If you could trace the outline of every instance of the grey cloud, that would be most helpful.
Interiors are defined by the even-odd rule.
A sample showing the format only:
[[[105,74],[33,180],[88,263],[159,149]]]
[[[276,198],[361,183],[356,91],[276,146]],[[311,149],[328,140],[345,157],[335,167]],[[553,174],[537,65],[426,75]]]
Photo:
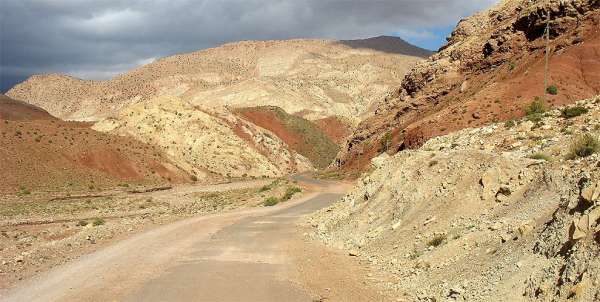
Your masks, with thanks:
[[[215,46],[226,42],[255,39],[319,38],[350,39],[397,33],[427,37],[432,29],[454,25],[460,18],[490,6],[496,0],[269,0],[138,0],[128,1],[106,0],[1,0],[0,5],[0,74],[3,90],[32,74],[50,72],[67,73],[86,78],[107,78],[153,58]]]

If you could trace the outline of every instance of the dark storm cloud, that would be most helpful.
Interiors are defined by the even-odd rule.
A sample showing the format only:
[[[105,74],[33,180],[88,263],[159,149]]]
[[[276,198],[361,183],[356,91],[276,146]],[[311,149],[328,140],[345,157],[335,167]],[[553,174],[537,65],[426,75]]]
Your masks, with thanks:
[[[163,56],[205,48],[232,41],[254,39],[319,38],[345,39],[361,38],[385,34],[399,34],[405,38],[426,39],[436,36],[435,28],[445,28],[456,23],[460,18],[491,5],[495,0],[320,0],[135,0],[129,1],[103,0],[0,0],[0,73],[3,90],[32,74],[50,72],[67,73],[78,77],[98,79],[111,77],[115,74]]]

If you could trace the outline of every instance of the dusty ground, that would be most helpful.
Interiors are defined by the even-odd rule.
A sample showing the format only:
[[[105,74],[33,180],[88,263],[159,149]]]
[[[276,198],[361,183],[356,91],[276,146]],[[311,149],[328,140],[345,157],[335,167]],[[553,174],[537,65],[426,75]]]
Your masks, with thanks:
[[[367,273],[356,258],[309,243],[296,224],[298,217],[330,204],[348,189],[348,185],[311,181],[302,183],[307,191],[306,195],[275,207],[250,209],[206,216],[198,216],[152,229],[113,244],[25,281],[3,294],[6,301],[40,300],[69,301],[115,300],[130,301],[199,300],[214,301],[383,301],[388,300],[365,282],[363,278]],[[188,187],[181,192],[190,192]],[[172,195],[166,192],[160,193],[164,195]]]
[[[289,187],[295,187],[294,183],[284,180],[256,180],[228,184],[208,185],[179,185],[171,189],[145,193],[129,193],[137,188],[122,188],[86,196],[69,195],[47,195],[37,193],[24,198],[5,196],[0,199],[0,256],[1,260],[0,287],[5,288],[18,281],[80,256],[141,231],[187,217],[229,211],[235,209],[262,206],[263,201],[270,196],[281,197]]]

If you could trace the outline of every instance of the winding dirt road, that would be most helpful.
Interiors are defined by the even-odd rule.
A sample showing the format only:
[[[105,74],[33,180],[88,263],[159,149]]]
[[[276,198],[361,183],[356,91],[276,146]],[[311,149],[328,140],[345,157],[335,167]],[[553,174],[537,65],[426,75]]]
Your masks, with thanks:
[[[9,291],[2,300],[11,301],[312,301],[320,299],[298,279],[298,261],[291,261],[293,257],[304,259],[304,255],[290,255],[290,247],[299,242],[297,220],[301,216],[326,206],[341,196],[348,186],[324,183],[301,179],[312,187],[312,191],[301,198],[275,207],[254,209],[188,219],[154,229],[122,241],[28,280]],[[321,258],[313,253],[305,257]],[[354,287],[353,282],[342,282]]]

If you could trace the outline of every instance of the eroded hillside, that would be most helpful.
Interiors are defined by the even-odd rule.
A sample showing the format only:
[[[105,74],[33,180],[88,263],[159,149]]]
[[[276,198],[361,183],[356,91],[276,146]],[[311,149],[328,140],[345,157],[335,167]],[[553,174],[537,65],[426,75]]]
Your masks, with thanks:
[[[358,121],[359,116],[368,112],[373,102],[384,98],[399,82],[412,65],[422,60],[429,52],[415,47],[397,38],[381,37],[366,40],[350,41],[307,40],[265,41],[247,41],[227,44],[215,48],[163,58],[107,81],[87,81],[61,75],[36,75],[11,89],[7,94],[11,97],[28,101],[63,119],[96,120],[106,117],[126,106],[160,96],[176,96],[195,105],[211,107],[222,105],[245,107],[271,105],[280,107],[290,114],[299,114],[310,119],[315,119],[338,115]]]
[[[104,120],[95,124],[93,129],[132,137],[160,148],[183,169],[201,179],[209,178],[213,174],[225,177],[276,177],[295,172],[307,171],[313,169],[310,161],[296,152],[274,134],[232,114],[227,108],[195,106],[177,97],[171,96],[162,96],[145,102],[126,107],[120,111],[116,117]]]
[[[347,249],[350,254],[369,262],[378,273],[371,278],[392,295],[406,301],[443,301],[447,299],[462,301],[596,301],[600,299],[600,177],[599,163],[600,141],[600,96],[562,109],[529,116],[525,119],[473,129],[465,129],[449,135],[433,138],[416,150],[403,150],[391,157],[386,154],[373,159],[374,171],[361,178],[357,187],[341,201],[313,216],[309,222],[314,228],[313,236],[333,246]]]
[[[270,131],[274,133],[292,149],[310,160],[318,168],[324,168],[328,166],[335,157],[340,147],[333,141],[336,137],[328,132],[322,127],[314,123],[303,118],[288,114],[279,107],[269,106],[263,106],[237,109],[237,113],[254,124]]]
[[[600,94],[600,0],[549,1],[545,1],[505,0],[493,8],[461,21],[451,35],[448,44],[426,61],[419,64],[407,74],[395,96],[383,99],[375,107],[375,115],[362,122],[348,140],[338,157],[336,165],[348,170],[361,170],[369,160],[382,152],[381,144],[385,140],[390,143],[389,153],[406,148],[413,148],[421,145],[429,138],[469,127],[474,127],[522,116],[526,106],[536,98],[544,95],[545,42],[543,35],[546,24],[545,16],[550,15],[550,36],[549,85],[555,86],[556,90],[544,97],[551,106],[558,106]]]
[[[55,118],[43,110],[22,102],[0,95],[0,170],[0,192],[14,194],[27,195],[34,191],[92,191],[122,184],[164,184],[172,182],[190,182],[190,177],[165,157],[159,149],[130,138],[114,136],[92,130],[89,124],[78,122],[65,122]]]

